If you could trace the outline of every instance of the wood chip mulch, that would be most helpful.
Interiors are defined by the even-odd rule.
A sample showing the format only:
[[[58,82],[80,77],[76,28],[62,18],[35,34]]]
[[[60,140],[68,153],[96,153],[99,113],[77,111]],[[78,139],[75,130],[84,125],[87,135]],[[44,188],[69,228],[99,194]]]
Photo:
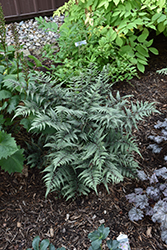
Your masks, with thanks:
[[[99,194],[97,197],[93,191],[86,197],[80,197],[73,201],[66,201],[63,199],[57,199],[54,193],[48,195],[47,199],[45,199],[45,187],[42,181],[42,173],[37,169],[28,169],[25,165],[24,174],[19,174],[15,173],[10,175],[0,169],[0,250],[12,249],[13,250],[23,250],[31,246],[33,238],[38,235],[42,239],[47,238],[54,244],[56,248],[61,247],[71,250],[87,250],[90,245],[88,234],[96,229],[103,223],[110,228],[109,238],[115,239],[121,232],[127,234],[129,239],[132,250],[163,250],[167,249],[167,245],[161,240],[160,231],[160,225],[151,221],[150,217],[146,216],[142,221],[135,222],[131,222],[128,217],[128,212],[132,206],[126,199],[125,195],[133,192],[135,187],[141,187],[145,188],[145,184],[133,179],[125,178],[123,182],[115,185],[109,185],[109,195],[103,186],[98,187]],[[157,74],[155,70],[167,67],[167,40],[162,37],[158,37],[155,45],[160,51],[160,55],[151,57],[150,62],[145,74],[141,75],[140,79],[136,78],[131,81],[132,85],[125,83],[114,86],[114,91],[119,90],[122,95],[133,94],[132,101],[140,100],[152,102],[156,102],[156,107],[162,114],[153,114],[144,121],[139,124],[139,131],[133,130],[143,158],[136,155],[135,156],[140,168],[151,174],[153,170],[162,166],[167,166],[164,160],[164,156],[167,150],[166,144],[161,154],[153,154],[147,147],[151,141],[147,137],[152,133],[157,133],[154,126],[158,120],[163,121],[167,116],[167,76],[162,76]]]

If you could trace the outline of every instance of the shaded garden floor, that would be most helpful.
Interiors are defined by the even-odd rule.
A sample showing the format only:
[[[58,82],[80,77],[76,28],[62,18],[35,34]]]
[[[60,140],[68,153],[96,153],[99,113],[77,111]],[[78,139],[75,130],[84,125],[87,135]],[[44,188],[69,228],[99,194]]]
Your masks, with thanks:
[[[25,169],[24,174],[14,174],[10,175],[0,170],[0,249],[22,250],[31,247],[31,243],[34,237],[38,235],[42,238],[47,238],[57,247],[64,247],[71,250],[87,250],[90,245],[88,235],[91,231],[95,230],[103,223],[110,228],[109,238],[115,239],[121,232],[127,234],[130,241],[131,250],[150,250],[167,249],[167,246],[161,241],[159,224],[151,221],[150,217],[145,217],[142,221],[136,222],[131,222],[128,217],[128,212],[132,206],[126,200],[125,195],[133,192],[135,187],[145,187],[145,183],[141,183],[136,180],[125,178],[123,183],[109,186],[110,193],[108,194],[102,185],[98,188],[99,196],[96,196],[94,192],[90,193],[87,197],[82,197],[78,198],[74,201],[66,201],[62,199],[56,199],[55,194],[49,194],[45,200],[45,187],[42,181],[42,173],[37,169]],[[161,154],[154,155],[147,147],[151,143],[148,137],[151,133],[157,133],[154,126],[158,120],[163,121],[167,116],[167,76],[162,76],[157,74],[155,70],[167,67],[167,40],[159,36],[154,46],[160,50],[160,55],[151,57],[150,62],[144,75],[141,74],[141,79],[132,79],[131,84],[125,83],[118,84],[113,87],[113,91],[119,90],[122,95],[133,94],[132,101],[140,100],[152,102],[156,102],[156,107],[162,114],[153,114],[144,121],[139,124],[139,131],[133,130],[143,158],[135,155],[140,167],[148,173],[161,166],[167,166],[164,160],[164,156],[167,151],[167,145],[164,145],[164,149]],[[16,136],[18,142],[23,143],[20,141],[30,139],[20,131]]]

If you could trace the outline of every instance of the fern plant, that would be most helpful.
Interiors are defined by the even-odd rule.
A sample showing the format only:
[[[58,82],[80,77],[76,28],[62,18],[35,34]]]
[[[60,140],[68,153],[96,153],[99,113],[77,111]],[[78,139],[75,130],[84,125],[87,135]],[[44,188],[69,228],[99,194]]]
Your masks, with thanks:
[[[92,189],[98,194],[97,187],[102,182],[108,191],[108,183],[112,182],[114,183],[122,181],[124,176],[133,177],[138,166],[137,162],[133,159],[133,151],[140,153],[134,139],[131,135],[132,127],[137,127],[137,122],[143,119],[143,117],[151,114],[155,109],[153,103],[133,103],[128,100],[128,96],[121,97],[118,91],[115,97],[111,91],[111,84],[108,84],[108,73],[105,67],[100,73],[90,67],[86,73],[71,79],[69,88],[63,88],[63,83],[57,85],[47,76],[40,73],[36,76],[37,82],[35,83],[31,82],[28,87],[26,100],[24,100],[24,105],[19,106],[16,111],[16,116],[24,115],[30,122],[30,131],[43,134],[46,138],[45,146],[48,150],[46,169],[43,170],[45,174],[44,178],[47,189],[46,196],[50,192],[54,191],[68,199],[81,194],[87,195]],[[12,85],[18,87],[18,83],[13,80]]]

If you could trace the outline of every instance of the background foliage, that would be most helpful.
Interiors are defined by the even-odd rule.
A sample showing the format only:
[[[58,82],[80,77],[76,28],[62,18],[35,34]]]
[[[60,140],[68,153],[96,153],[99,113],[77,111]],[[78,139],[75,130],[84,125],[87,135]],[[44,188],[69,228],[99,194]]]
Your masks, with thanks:
[[[167,13],[167,4],[165,0],[155,1],[157,0],[141,0],[137,1],[133,0],[88,0],[80,0],[78,1],[70,1],[54,13],[54,15],[66,13],[64,23],[60,28],[60,37],[58,42],[60,50],[54,59],[56,63],[61,64],[55,71],[55,75],[63,79],[66,71],[70,75],[77,74],[91,63],[97,66],[98,69],[102,70],[103,66],[109,64],[110,69],[109,73],[113,81],[128,79],[131,79],[136,73],[136,69],[144,73],[145,67],[148,63],[148,59],[151,53],[158,54],[157,48],[152,47],[153,41],[153,37],[163,32],[166,36]],[[85,40],[87,44],[76,47],[74,43]]]

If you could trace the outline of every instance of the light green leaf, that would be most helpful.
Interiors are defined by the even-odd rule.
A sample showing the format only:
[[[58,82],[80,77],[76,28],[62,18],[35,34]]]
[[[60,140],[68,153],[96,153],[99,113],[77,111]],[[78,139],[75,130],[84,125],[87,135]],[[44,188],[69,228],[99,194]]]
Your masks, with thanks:
[[[157,49],[153,47],[150,47],[149,49],[153,54],[158,55],[159,53]]]
[[[120,0],[113,0],[113,1],[117,7],[118,3],[119,5]]]
[[[157,23],[160,23],[166,20],[167,18],[167,16],[163,14],[157,19]]]
[[[147,38],[149,34],[148,28],[147,30],[145,27],[142,33],[137,39],[140,43],[143,43]]]
[[[121,47],[123,44],[123,40],[118,36],[117,35],[116,41],[115,41],[117,45]]]
[[[139,62],[137,62],[137,67],[140,72],[144,73],[145,69],[145,66]]]

